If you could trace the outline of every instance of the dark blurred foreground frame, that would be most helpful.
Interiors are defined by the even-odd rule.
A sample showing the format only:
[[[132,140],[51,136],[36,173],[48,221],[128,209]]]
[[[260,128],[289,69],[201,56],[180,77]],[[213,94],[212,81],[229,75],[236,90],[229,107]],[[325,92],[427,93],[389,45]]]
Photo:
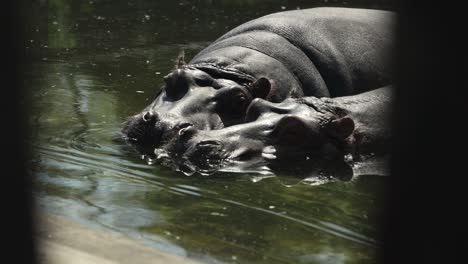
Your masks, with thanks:
[[[383,263],[455,263],[466,258],[468,247],[468,220],[467,213],[468,191],[467,128],[468,102],[467,91],[468,87],[467,54],[467,9],[455,2],[409,1],[401,0],[398,34],[399,46],[396,66],[397,80],[396,100],[393,124],[394,139],[392,161],[392,172],[388,195],[389,206],[384,231]]]
[[[1,184],[0,199],[2,238],[1,263],[35,263],[32,236],[32,209],[31,180],[26,172],[27,148],[25,143],[28,132],[25,121],[28,115],[28,95],[23,83],[23,72],[29,66],[24,55],[25,54],[24,23],[28,22],[27,18],[21,15],[21,5],[28,1],[7,1],[2,4],[1,24],[2,29],[1,44],[1,60],[2,66],[0,83],[1,87],[0,94],[1,101],[0,105],[1,121],[0,131],[1,169],[2,180]],[[30,7],[25,5],[26,9]]]

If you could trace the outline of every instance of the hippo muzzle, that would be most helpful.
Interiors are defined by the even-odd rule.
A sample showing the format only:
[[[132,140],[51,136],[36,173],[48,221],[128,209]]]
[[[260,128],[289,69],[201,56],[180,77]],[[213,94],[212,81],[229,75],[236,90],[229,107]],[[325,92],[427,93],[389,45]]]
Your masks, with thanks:
[[[220,77],[212,73],[214,77],[204,71],[186,65],[183,69],[177,69],[164,78],[165,84],[159,94],[151,104],[140,113],[131,117],[127,122],[122,132],[127,142],[135,146],[138,152],[149,155],[153,154],[154,150],[158,148],[165,148],[166,144],[178,137],[184,130],[191,127],[200,130],[210,130],[219,129],[243,122],[246,110],[254,98],[262,98],[267,96],[270,90],[270,82],[264,78],[260,78],[252,83],[238,82]]]
[[[136,115],[130,118],[122,130],[123,137],[125,141],[135,147],[138,152],[145,155],[153,155],[155,149],[159,147],[170,138],[173,138],[184,130],[193,126],[190,122],[183,121],[173,122],[167,122],[160,120],[159,115],[155,112],[150,110]]]

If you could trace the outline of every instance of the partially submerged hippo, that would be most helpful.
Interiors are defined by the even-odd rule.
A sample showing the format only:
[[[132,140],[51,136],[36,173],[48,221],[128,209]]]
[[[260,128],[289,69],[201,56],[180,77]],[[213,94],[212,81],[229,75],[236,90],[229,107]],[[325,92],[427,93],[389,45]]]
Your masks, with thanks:
[[[297,98],[308,96],[321,97],[334,97],[352,95],[382,87],[391,83],[391,73],[389,60],[392,50],[394,14],[386,11],[340,8],[316,8],[312,9],[289,11],[268,15],[243,24],[222,36],[198,54],[187,65],[180,59],[177,69],[165,77],[165,83],[156,99],[140,113],[130,118],[122,131],[125,138],[144,154],[153,155],[155,148],[164,149],[165,144],[191,128],[202,130],[219,129],[244,122],[246,110],[252,101],[257,98],[272,102],[280,102],[290,97]]]
[[[189,173],[197,172],[210,173],[221,169],[229,171],[258,171],[264,169],[263,166],[285,161],[289,162],[307,159],[313,162],[331,160],[343,160],[346,154],[350,154],[355,159],[359,159],[360,155],[383,152],[387,151],[390,140],[390,135],[388,131],[389,114],[391,99],[391,85],[379,89],[352,96],[333,98],[325,98],[307,97],[295,99],[291,98],[279,103],[274,103],[261,99],[255,99],[247,110],[246,119],[247,123],[237,125],[217,130],[190,130],[178,140],[173,142],[177,153],[183,149],[185,154],[180,157],[179,169]]]

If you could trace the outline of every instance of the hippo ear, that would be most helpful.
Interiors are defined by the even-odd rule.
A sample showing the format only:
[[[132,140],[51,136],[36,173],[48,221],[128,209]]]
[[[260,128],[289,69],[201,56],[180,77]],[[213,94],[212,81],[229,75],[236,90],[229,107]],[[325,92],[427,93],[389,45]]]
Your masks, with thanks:
[[[270,81],[266,78],[264,77],[262,77],[258,79],[253,83],[251,84],[250,89],[251,92],[253,96],[253,98],[259,98],[266,99],[271,90],[272,85]]]
[[[296,116],[288,115],[280,119],[273,131],[272,135],[277,141],[281,145],[290,145],[303,144],[310,134],[310,128],[304,120]]]
[[[175,63],[175,69],[179,69],[186,65],[185,58],[185,52],[183,49],[179,54],[175,61],[176,65]]]
[[[343,140],[350,136],[354,131],[355,127],[355,125],[354,120],[347,116],[333,120],[329,123],[327,127],[330,134],[332,136],[341,140]]]

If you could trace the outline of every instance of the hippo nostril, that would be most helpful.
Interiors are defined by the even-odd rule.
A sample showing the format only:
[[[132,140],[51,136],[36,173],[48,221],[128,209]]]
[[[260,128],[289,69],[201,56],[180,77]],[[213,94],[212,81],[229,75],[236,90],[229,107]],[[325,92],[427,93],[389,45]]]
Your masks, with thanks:
[[[186,127],[180,130],[179,131],[179,135],[181,139],[188,139],[193,136],[196,132],[196,128],[195,130],[192,126],[188,126],[190,127]]]
[[[179,139],[183,141],[185,140],[185,141],[189,139],[195,134],[196,130],[193,126],[193,124],[186,122],[179,124],[175,127],[178,131]]]
[[[146,112],[143,116],[143,120],[146,122],[148,122],[150,120],[151,116],[150,112]]]
[[[155,112],[149,111],[145,113],[142,117],[142,118],[144,122],[155,122],[157,118],[157,114]]]
[[[192,123],[184,122],[186,123],[182,123],[178,125],[177,124],[177,128],[180,130],[185,129],[191,127],[193,127],[193,124]]]
[[[199,147],[205,147],[209,146],[214,147],[221,147],[222,144],[218,141],[214,140],[205,140],[200,142],[196,145]]]

